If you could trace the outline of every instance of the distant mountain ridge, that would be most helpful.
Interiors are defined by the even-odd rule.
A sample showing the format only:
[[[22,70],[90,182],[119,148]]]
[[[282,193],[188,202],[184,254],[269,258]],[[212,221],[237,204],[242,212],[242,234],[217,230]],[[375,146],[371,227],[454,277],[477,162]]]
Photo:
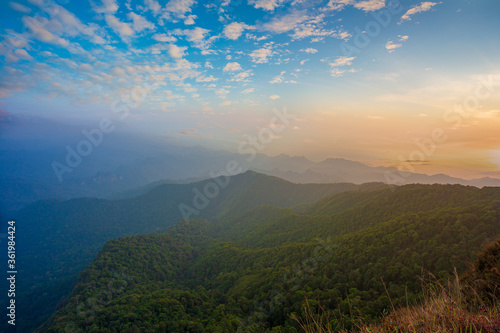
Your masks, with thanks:
[[[65,163],[69,147],[74,147],[80,141],[87,138],[81,132],[96,125],[91,123],[77,126],[41,118],[11,115],[7,113],[0,115],[0,188],[0,215],[7,214],[37,200],[48,198],[70,199],[84,196],[106,198],[131,191],[131,195],[152,183],[169,181],[176,182],[196,181],[213,177],[213,175],[225,170],[228,161],[236,161],[243,171],[250,170],[274,176],[296,183],[340,183],[344,182],[359,184],[370,182],[394,183],[398,185],[413,183],[434,184],[432,183],[470,185],[479,187],[488,186],[500,186],[500,179],[486,177],[473,180],[467,180],[441,175],[409,174],[401,178],[395,167],[372,167],[362,163],[339,158],[330,158],[320,162],[314,162],[303,156],[291,156],[284,154],[273,156],[257,154],[254,160],[250,160],[248,155],[219,150],[208,149],[200,146],[186,147],[168,144],[160,140],[150,140],[117,131],[107,138],[86,157],[70,172],[64,173],[61,183],[53,170],[52,162]],[[399,177],[387,177],[389,172]]]

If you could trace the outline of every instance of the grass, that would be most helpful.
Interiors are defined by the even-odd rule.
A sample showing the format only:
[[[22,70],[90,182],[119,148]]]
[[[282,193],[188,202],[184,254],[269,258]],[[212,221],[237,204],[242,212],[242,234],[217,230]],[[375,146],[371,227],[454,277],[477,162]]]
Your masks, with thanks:
[[[444,286],[434,278],[433,283],[424,283],[424,296],[421,304],[394,310],[375,324],[357,324],[350,332],[369,333],[420,333],[429,332],[442,333],[446,332],[467,333],[500,333],[500,239],[489,245],[483,252],[478,255],[478,259],[460,279],[455,271],[455,279]],[[305,333],[314,333],[349,332],[336,327],[331,327],[329,314],[322,309],[320,313],[313,313],[306,299],[304,314],[301,318],[292,315]]]

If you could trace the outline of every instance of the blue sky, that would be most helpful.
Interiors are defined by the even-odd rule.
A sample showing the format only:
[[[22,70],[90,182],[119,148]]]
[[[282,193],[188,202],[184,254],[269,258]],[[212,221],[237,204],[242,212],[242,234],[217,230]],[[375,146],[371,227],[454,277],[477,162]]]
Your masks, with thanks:
[[[500,139],[495,126],[499,124],[500,109],[498,87],[457,127],[443,121],[443,113],[472,94],[483,78],[500,79],[500,24],[498,18],[500,4],[497,0],[399,1],[369,0],[225,0],[205,2],[192,0],[88,1],[63,0],[57,1],[31,0],[1,2],[0,87],[0,109],[5,113],[32,115],[90,125],[105,116],[123,122],[122,128],[172,141],[236,150],[239,143],[269,125],[273,108],[286,109],[297,117],[286,131],[278,134],[264,153],[302,155],[313,159],[344,157],[379,165],[396,165],[415,149],[415,139],[426,139],[435,128],[443,128],[450,138],[419,166],[418,171],[430,173],[443,172],[464,176],[497,175],[500,162]],[[127,119],[119,119],[118,107],[127,107]]]

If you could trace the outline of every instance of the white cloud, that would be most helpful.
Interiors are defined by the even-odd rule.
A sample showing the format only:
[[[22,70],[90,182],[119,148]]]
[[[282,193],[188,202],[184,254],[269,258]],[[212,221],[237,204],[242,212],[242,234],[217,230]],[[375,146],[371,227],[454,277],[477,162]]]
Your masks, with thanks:
[[[248,0],[248,4],[252,5],[257,9],[261,8],[267,10],[272,11],[277,7],[284,1],[282,0]]]
[[[291,30],[295,28],[299,24],[305,21],[309,18],[306,14],[295,12],[290,14],[279,17],[275,17],[269,22],[264,24],[262,27],[264,30],[269,31],[276,33],[283,33]]]
[[[15,10],[19,12],[26,13],[26,14],[31,12],[31,8],[28,7],[23,5],[16,2],[9,2],[10,7]]]
[[[241,36],[245,29],[252,29],[254,28],[250,26],[243,23],[233,22],[226,26],[225,25],[223,32],[227,39],[235,40],[237,39]]]
[[[236,74],[235,74],[231,80],[232,81],[241,82],[246,81],[244,82],[248,82],[247,78],[248,79],[252,75],[252,70],[246,70],[248,71],[243,71]]]
[[[191,25],[195,24],[194,18],[195,19],[198,17],[195,15],[190,15],[184,20],[184,24],[187,25]]]
[[[231,105],[231,101],[225,101],[220,104],[222,106],[230,106]]]
[[[331,70],[331,75],[334,77],[341,77],[345,72],[346,71],[341,69],[335,68]]]
[[[335,29],[330,29],[324,28],[325,24],[324,20],[325,14],[319,14],[319,15],[308,17],[302,22],[301,22],[294,27],[294,31],[292,35],[291,35],[293,39],[313,38],[311,41],[315,41],[315,42],[323,40],[326,37],[332,37],[340,39],[348,39],[352,35],[346,31]]]
[[[343,76],[344,73],[354,73],[357,71],[354,69],[342,69],[337,67],[349,66],[352,65],[352,61],[357,58],[355,57],[349,57],[341,56],[343,57],[339,57],[333,62],[328,64],[332,67],[331,71],[331,75],[334,77],[339,77]]]
[[[105,15],[105,20],[109,27],[110,26],[121,38],[121,39],[125,41],[134,34],[134,32],[130,25],[128,23],[122,22],[116,17],[112,15]]]
[[[341,66],[352,65],[352,61],[357,58],[355,57],[349,57],[341,56],[343,57],[339,57],[332,63],[330,63],[330,66],[335,67]]]
[[[165,34],[156,34],[152,36],[153,39],[160,42],[175,42],[177,39],[175,37]]]
[[[308,53],[313,54],[318,52],[318,50],[313,48],[308,48],[304,49],[301,49],[300,51]]]
[[[183,57],[184,55],[184,51],[188,48],[184,47],[178,47],[177,45],[173,44],[169,44],[168,47],[168,51],[170,56],[174,58],[179,59]]]
[[[215,93],[220,96],[219,97],[224,99],[229,92],[230,91],[224,88],[221,88],[217,90],[216,89]]]
[[[331,10],[335,10],[339,11],[344,9],[346,6],[351,5],[358,9],[362,10],[366,12],[379,10],[385,7],[385,0],[330,0],[325,9]]]
[[[355,8],[360,9],[366,12],[371,11],[376,11],[381,9],[385,7],[385,0],[368,0],[364,1],[360,1],[355,4],[354,5]]]
[[[115,0],[103,0],[101,6],[93,6],[93,10],[97,13],[102,14],[115,14],[117,11],[119,7]]]
[[[282,83],[284,79],[284,75],[286,72],[287,71],[282,71],[279,75],[275,76],[271,81],[268,82],[272,84]]]
[[[126,73],[124,69],[123,68],[115,67],[108,73],[116,77],[125,77],[126,75]]]
[[[269,57],[270,57],[275,53],[269,48],[264,47],[264,48],[257,49],[253,51],[250,53],[250,57],[251,57],[253,62],[258,63],[266,63],[269,61]]]
[[[345,6],[350,5],[353,3],[353,0],[330,0],[327,5],[326,8],[326,9],[333,10],[340,10],[344,9]]]
[[[232,63],[227,63],[223,70],[224,71],[238,71],[242,70],[242,69],[239,63],[235,62],[230,62]]]
[[[385,47],[388,51],[390,53],[394,52],[395,49],[402,47],[402,42],[408,40],[409,36],[403,36],[399,35],[398,37],[400,37],[395,41],[389,41],[387,42]]]
[[[417,5],[408,10],[401,18],[401,22],[407,20],[411,20],[411,16],[421,12],[423,12],[431,10],[435,5],[443,3],[441,2],[423,2],[419,5]]]
[[[7,54],[6,59],[10,62],[17,62],[17,61],[22,59],[27,60],[34,60],[28,53],[26,50],[22,49],[16,49],[16,50],[12,52]]]
[[[281,97],[278,95],[272,95],[268,97],[273,100],[278,99]]]
[[[160,13],[161,9],[161,7],[159,3],[155,0],[144,0],[144,3],[146,7],[150,10],[156,15],[157,15]]]
[[[60,37],[64,35],[74,37],[79,36],[83,36],[95,44],[105,44],[106,42],[100,35],[99,31],[101,28],[96,24],[90,23],[92,24],[87,25],[83,23],[72,13],[61,6],[52,3],[51,6],[40,8],[51,16],[49,21],[43,20],[38,17],[35,17],[36,21],[35,24],[43,28]]]
[[[130,18],[133,22],[133,30],[137,32],[140,32],[147,29],[154,29],[155,27],[154,25],[145,18],[133,12],[128,13],[129,20]]]
[[[32,17],[26,16],[22,16],[22,20],[27,29],[28,28],[35,38],[43,42],[61,46],[63,47],[67,47],[71,44],[67,40],[55,35],[51,32],[47,30],[44,26],[40,24],[38,20]]]
[[[209,61],[205,62],[204,66],[205,68],[214,69],[213,65],[209,62],[207,62]]]
[[[196,82],[214,82],[218,80],[218,79],[212,76],[212,75],[208,76],[210,77],[202,76],[196,78]]]
[[[93,68],[90,64],[84,63],[85,64],[80,64],[77,69],[79,71],[84,71],[89,72],[93,70]]]
[[[191,12],[192,8],[192,7],[195,3],[195,0],[171,0],[166,4],[165,9],[167,12],[172,14],[176,17],[183,18],[185,18],[186,13]]]
[[[240,93],[245,94],[249,94],[254,92],[255,90],[255,88],[249,88],[244,90]]]
[[[211,42],[205,38],[209,34],[209,30],[203,28],[197,27],[193,29],[184,29],[186,30],[177,29],[173,31],[173,34],[177,35],[181,35],[185,36],[187,40],[193,44],[193,46],[194,46],[200,49],[205,50],[207,49],[210,43]]]

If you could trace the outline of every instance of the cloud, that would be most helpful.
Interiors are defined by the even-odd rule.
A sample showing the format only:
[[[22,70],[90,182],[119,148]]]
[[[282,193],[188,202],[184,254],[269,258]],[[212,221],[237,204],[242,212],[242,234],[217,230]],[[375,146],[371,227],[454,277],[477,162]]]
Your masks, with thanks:
[[[106,42],[101,36],[100,30],[102,28],[96,24],[91,24],[87,25],[81,22],[79,18],[61,6],[52,3],[50,6],[41,8],[45,12],[50,15],[50,20],[42,19],[39,17],[34,17],[35,21],[34,24],[51,32],[51,33],[60,37],[64,35],[74,37],[83,36],[95,44],[105,44]]]
[[[355,8],[360,9],[366,12],[371,11],[376,11],[381,9],[385,7],[385,0],[365,0],[367,1],[363,1],[357,2],[354,6]]]
[[[248,0],[248,4],[252,5],[257,9],[261,8],[265,10],[272,11],[277,7],[280,6],[283,1],[284,0]]]
[[[192,6],[196,3],[195,0],[171,0],[166,4],[165,9],[167,12],[172,14],[176,17],[182,18],[186,18],[185,14],[192,11]]]
[[[126,73],[124,69],[122,68],[116,67],[112,69],[111,68],[110,74],[116,77],[125,77],[126,75]]]
[[[313,48],[308,48],[304,49],[301,49],[300,51],[308,53],[313,54],[318,52],[318,50]]]
[[[352,61],[357,58],[355,57],[349,57],[341,56],[343,57],[339,57],[332,63],[330,63],[330,66],[335,67],[341,66],[352,65]]]
[[[231,105],[231,101],[225,101],[220,104],[222,106],[230,106]]]
[[[272,84],[282,83],[284,79],[284,75],[286,72],[287,71],[282,71],[279,75],[275,76],[271,81],[268,82]]]
[[[118,11],[119,7],[115,0],[103,0],[101,6],[94,6],[93,4],[93,9],[96,13],[103,14],[114,14]]]
[[[340,39],[348,39],[352,35],[348,32],[343,30],[335,29],[330,29],[324,28],[325,24],[324,19],[324,14],[319,14],[319,15],[308,17],[303,21],[296,25],[293,30],[294,30],[293,34],[291,35],[293,39],[313,38],[312,41],[320,41],[327,37],[332,37]]]
[[[242,70],[242,68],[239,63],[235,62],[230,62],[232,63],[227,63],[225,67],[224,66],[223,71],[229,71],[233,72],[234,71],[238,71]]]
[[[122,40],[127,41],[129,37],[131,37],[134,33],[134,31],[128,23],[122,22],[116,17],[112,15],[105,15],[105,20],[109,27],[115,31],[121,38]]]
[[[184,24],[187,25],[191,25],[195,24],[194,18],[195,19],[198,17],[195,15],[190,15],[184,20]]]
[[[244,90],[240,93],[245,94],[249,94],[254,92],[255,90],[255,88],[249,88]]]
[[[140,32],[147,29],[154,29],[155,27],[154,25],[145,18],[133,12],[128,13],[129,20],[130,18],[133,22],[133,30],[136,32]]]
[[[17,49],[16,51],[15,49],[15,54],[19,59],[30,60],[34,60],[28,53],[26,50],[22,49]]]
[[[184,51],[188,48],[184,47],[178,47],[177,45],[173,44],[169,44],[168,46],[168,50],[169,54],[172,58],[179,59],[183,57],[184,55]]]
[[[243,71],[235,74],[231,80],[231,81],[240,82],[247,82],[250,80],[246,80],[252,75],[252,70],[246,70],[248,71]]]
[[[385,7],[385,0],[361,0],[363,1],[357,0],[330,0],[325,9],[331,10],[335,10],[339,11],[344,9],[345,7],[349,5],[353,6],[358,9],[362,10],[366,12],[379,10]]]
[[[278,99],[281,97],[278,95],[272,95],[268,97],[273,100]]]
[[[395,49],[402,47],[402,42],[408,40],[409,36],[403,36],[399,35],[398,37],[400,37],[395,41],[389,41],[387,42],[385,48],[389,51],[387,52],[391,53],[395,51]]]
[[[179,132],[181,134],[187,135],[191,135],[197,132],[199,130],[195,129],[185,129]]]
[[[233,40],[237,39],[241,36],[245,29],[252,29],[254,28],[244,23],[233,22],[228,25],[224,27],[223,32],[226,38]]]
[[[305,21],[310,17],[302,13],[298,12],[295,12],[290,14],[279,17],[275,17],[269,22],[265,23],[262,27],[263,30],[270,31],[274,33],[283,33],[291,30],[295,28],[299,24]]]
[[[156,34],[152,36],[153,39],[160,42],[174,42],[178,40],[174,37],[166,34]]]
[[[23,16],[22,19],[23,24],[28,28],[34,37],[39,40],[43,42],[61,46],[63,47],[67,47],[71,44],[68,41],[55,35],[51,32],[46,29],[43,25],[41,25],[37,19],[32,17],[27,16]]]
[[[269,47],[265,47],[263,48],[257,49],[253,51],[250,53],[250,57],[251,57],[253,62],[258,63],[266,63],[269,61],[269,57],[271,57],[274,53]]]
[[[158,15],[161,11],[161,7],[159,3],[155,0],[144,0],[144,3],[146,7],[156,15]]]
[[[423,2],[419,5],[417,5],[408,10],[401,18],[401,19],[400,23],[407,20],[411,20],[411,16],[421,12],[423,12],[431,10],[434,6],[443,3],[441,2]]]
[[[500,120],[500,110],[490,110],[488,111],[483,111],[475,112],[474,116],[475,118],[486,119],[495,119]]]
[[[339,57],[333,62],[328,64],[332,67],[330,74],[331,72],[331,76],[335,77],[339,77],[343,76],[344,73],[354,73],[357,71],[354,69],[342,69],[337,67],[349,66],[352,65],[352,61],[357,58],[355,57],[349,57],[341,56],[343,57]]]
[[[331,71],[331,76],[336,77],[341,77],[345,74],[343,73],[355,73],[356,71],[355,69],[351,69],[347,70],[337,68],[333,68]]]
[[[187,40],[193,44],[193,46],[194,46],[200,49],[205,50],[209,47],[210,41],[206,39],[206,35],[208,35],[209,31],[209,30],[203,28],[197,27],[193,29],[184,29],[186,30],[177,29],[173,31],[173,34],[178,35],[185,36]]]
[[[27,14],[31,12],[31,8],[28,7],[23,5],[16,2],[9,2],[9,6],[13,9],[19,12],[21,12]]]
[[[216,89],[215,94],[217,94],[220,98],[225,99],[227,94],[229,93],[229,90],[228,90],[224,88],[221,88],[217,90]]]
[[[211,75],[208,77],[204,76],[200,76],[196,78],[196,82],[213,82],[219,80]]]

